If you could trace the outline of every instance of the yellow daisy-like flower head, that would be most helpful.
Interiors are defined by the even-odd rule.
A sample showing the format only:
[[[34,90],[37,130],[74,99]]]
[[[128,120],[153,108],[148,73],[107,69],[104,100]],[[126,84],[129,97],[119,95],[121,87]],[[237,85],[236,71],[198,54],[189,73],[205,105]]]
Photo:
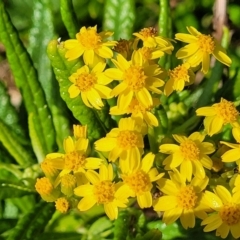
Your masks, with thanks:
[[[122,177],[124,184],[124,185],[120,187],[119,191],[124,193],[132,197],[136,197],[140,208],[148,208],[152,206],[152,196],[151,192],[152,186],[152,182],[153,182],[161,178],[164,174],[164,173],[159,174],[156,168],[152,168],[153,163],[154,161],[155,155],[151,153],[148,153],[140,162],[140,158],[137,163],[135,167],[130,164],[128,166],[126,162],[122,164],[121,169],[123,173],[121,177]]]
[[[82,185],[78,187],[74,190],[75,195],[83,197],[80,201],[77,208],[81,211],[85,211],[91,208],[96,204],[102,204],[107,215],[111,220],[117,219],[118,215],[118,207],[127,208],[126,203],[128,202],[126,194],[119,194],[118,190],[121,184],[120,183],[116,184],[113,181],[113,169],[111,164],[107,165],[109,166],[101,165],[98,173],[92,170],[88,170],[86,174],[91,184]]]
[[[106,99],[110,98],[110,95],[111,89],[105,85],[109,84],[112,80],[107,77],[106,76],[103,71],[104,71],[106,64],[101,62],[99,62],[91,71],[88,66],[84,66],[79,69],[69,77],[69,79],[73,84],[69,87],[68,91],[70,95],[70,98],[74,98],[80,95],[85,105],[91,108],[93,107],[97,109],[101,109],[104,105],[101,98]]]
[[[120,83],[112,90],[111,95],[114,96],[118,96],[117,106],[121,109],[126,109],[131,102],[134,96],[143,105],[147,107],[152,106],[153,102],[152,97],[149,92],[150,91],[157,94],[161,94],[163,92],[158,88],[164,85],[164,81],[156,77],[163,72],[157,64],[152,65],[148,65],[144,64],[142,56],[136,51],[134,51],[132,57],[131,61],[127,61],[120,53],[117,57],[117,60],[112,59],[112,61],[117,68],[111,68],[106,70],[105,74],[112,79],[120,80]]]
[[[215,212],[213,213],[202,221],[201,225],[206,225],[203,230],[204,232],[208,232],[212,231],[216,229],[216,236],[220,236],[222,238],[226,238],[230,231],[234,238],[239,239],[240,235],[240,194],[233,193],[233,195],[224,187],[219,185],[215,188],[214,193],[206,191],[204,195],[204,199],[208,206],[212,208]]]
[[[50,180],[51,179],[49,179],[45,177],[41,177],[43,178],[38,178],[36,182],[35,187],[36,191],[40,194],[43,200],[47,202],[54,202],[59,196],[60,195],[60,191],[58,189],[54,188],[54,186]]]
[[[68,51],[66,52],[65,57],[69,60],[73,60],[83,55],[83,59],[85,64],[87,65],[91,65],[95,62],[95,58],[97,57],[103,60],[107,58],[112,58],[113,54],[112,50],[108,47],[116,46],[116,41],[105,41],[105,39],[113,35],[113,33],[108,31],[97,33],[97,26],[93,27],[82,27],[79,32],[79,33],[76,34],[76,39],[72,39],[65,41],[64,46]]]
[[[180,172],[183,177],[189,181],[192,179],[192,174],[197,177],[201,178],[201,179],[205,178],[205,172],[204,167],[208,169],[212,169],[212,162],[211,158],[207,154],[214,153],[215,149],[212,143],[208,142],[203,142],[205,136],[198,132],[194,132],[188,137],[177,135],[173,135],[173,138],[181,145],[173,144],[163,144],[159,146],[159,151],[166,154],[170,154],[163,162],[166,170],[174,169],[180,166]]]
[[[106,137],[96,141],[95,144],[95,149],[98,151],[109,152],[108,157],[109,161],[115,161],[119,158],[124,161],[138,161],[140,158],[143,152],[144,145],[142,131],[142,127],[138,125],[134,119],[130,118],[122,118],[119,122],[119,127],[111,130],[106,136]]]
[[[134,45],[137,45],[139,40],[142,40],[143,44],[143,47],[154,48],[159,47],[163,49],[162,51],[167,52],[165,53],[171,54],[173,47],[170,41],[167,39],[163,37],[159,36],[157,36],[157,31],[154,27],[150,27],[148,28],[144,28],[137,33],[134,33],[132,34],[138,38],[135,41]]]
[[[66,174],[70,173],[85,172],[86,169],[98,169],[103,161],[100,158],[88,157],[86,153],[88,146],[89,140],[84,138],[80,138],[74,142],[73,138],[69,137],[64,140],[64,146],[65,154],[59,153],[51,153],[47,155],[48,160],[50,163],[54,168],[62,170],[59,174],[54,183],[55,188],[61,181],[61,178]]]
[[[170,224],[174,222],[179,218],[182,226],[186,229],[195,227],[195,217],[203,219],[207,216],[206,212],[209,208],[202,200],[203,195],[202,191],[206,188],[209,180],[207,177],[201,179],[194,177],[190,183],[186,184],[185,179],[175,168],[174,172],[169,172],[171,180],[164,178],[159,179],[157,182],[159,190],[164,193],[164,196],[159,197],[156,201],[153,206],[155,211],[163,211],[163,217],[162,221],[167,224]]]
[[[196,110],[197,117],[198,116],[205,116],[204,123],[205,131],[206,129],[207,134],[211,136],[221,131],[223,126],[227,124],[231,124],[233,128],[234,127],[238,127],[238,121],[239,113],[234,105],[234,103],[221,98],[221,99],[220,103],[216,103],[214,104],[210,107],[203,107]]]
[[[219,61],[224,64],[228,66],[230,66],[231,62],[232,62],[230,58],[226,55],[226,51],[225,50],[214,38],[209,35],[202,34],[199,32],[193,27],[187,27],[187,29],[190,34],[177,33],[175,36],[176,39],[189,44],[177,51],[176,56],[179,59],[184,59],[193,67],[195,67],[202,63],[202,70],[205,75],[208,72],[210,64],[210,56],[211,54]]]
[[[195,80],[195,76],[194,72],[190,69],[190,65],[187,63],[185,63],[176,67],[172,70],[169,70],[169,79],[166,83],[164,87],[164,94],[168,96],[175,90],[176,91],[182,91],[186,85],[187,86],[193,84]]]
[[[55,202],[55,204],[56,210],[57,210],[62,213],[67,213],[70,207],[70,203],[69,202],[65,197],[60,197],[62,198],[58,198]]]
[[[160,103],[159,99],[155,98],[153,98],[153,106],[151,106],[147,108],[144,106],[134,97],[129,105],[126,109],[119,109],[118,106],[115,106],[110,109],[110,114],[112,115],[116,115],[131,114],[131,117],[137,121],[139,123],[137,124],[142,124],[143,121],[149,125],[147,126],[158,126],[158,121],[156,117],[151,111],[155,106],[159,106],[161,104]]]

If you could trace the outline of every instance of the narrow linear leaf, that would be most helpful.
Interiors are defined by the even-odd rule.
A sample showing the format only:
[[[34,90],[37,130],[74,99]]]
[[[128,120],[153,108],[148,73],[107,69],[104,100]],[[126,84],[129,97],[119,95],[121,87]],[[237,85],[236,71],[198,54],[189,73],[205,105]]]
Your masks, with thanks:
[[[34,208],[28,213],[21,218],[19,220],[17,224],[14,229],[8,237],[7,240],[30,240],[35,239],[35,235],[42,233],[49,220],[50,220],[55,210],[54,205],[49,203],[43,202],[41,200],[41,202],[37,204],[35,208]]]
[[[9,129],[9,127],[0,120],[0,143],[1,141],[3,145],[19,164],[20,165],[24,167],[28,166],[33,163],[34,163],[34,160],[32,156],[26,149],[26,148],[21,145],[17,140],[14,133]]]
[[[71,74],[75,72],[80,66],[81,68],[81,64],[78,60],[70,61],[66,61],[65,55],[66,51],[63,46],[64,43],[59,44],[55,39],[49,43],[47,51],[50,60],[54,70],[55,74],[60,86],[60,92],[61,96],[66,103],[68,107],[72,112],[75,118],[83,125],[88,125],[88,136],[90,140],[96,140],[102,137],[105,133],[104,129],[101,122],[98,117],[94,110],[85,106],[81,98],[82,97],[70,98],[68,91],[68,89],[72,83],[68,79]]]
[[[79,240],[81,239],[81,235],[77,233],[73,232],[53,232],[51,233],[44,233],[40,235],[42,236],[37,236],[33,239],[36,240],[57,240],[55,239],[60,240]]]
[[[129,39],[132,37],[133,29],[134,24],[136,16],[135,15],[135,1],[133,0],[106,0],[105,3],[103,27],[104,30],[113,31],[114,33],[114,39],[119,40],[120,38],[125,39]]]
[[[16,178],[21,179],[23,174],[20,170],[20,169],[19,165],[12,164],[8,163],[4,163],[0,161],[0,169],[4,169],[16,176]]]
[[[11,128],[14,132],[22,137],[25,137],[25,133],[23,129],[19,123],[19,116],[17,110],[13,106],[11,103],[9,94],[7,93],[7,89],[4,83],[0,81],[0,119]]]
[[[35,193],[36,192],[20,183],[12,182],[4,180],[0,180],[0,199],[12,198],[21,197],[25,195],[27,195]]]
[[[32,21],[33,25],[29,33],[29,43],[28,50],[33,60],[35,66],[38,71],[38,78],[41,84],[43,89],[46,96],[46,100],[50,109],[52,115],[53,121],[54,126],[56,131],[56,139],[60,152],[62,149],[62,143],[64,138],[70,134],[69,119],[67,116],[67,107],[65,103],[61,98],[59,92],[59,87],[57,82],[53,75],[50,61],[46,53],[47,49],[47,45],[54,36],[53,13],[51,2],[47,0],[34,0],[33,3],[34,12]],[[67,14],[71,14],[70,12]]]
[[[61,14],[63,22],[67,30],[70,37],[71,38],[75,38],[76,33],[80,30],[79,29],[77,22],[77,17],[74,11],[73,4],[72,5],[72,0],[61,0],[60,7]]]
[[[21,89],[24,101],[28,114],[33,113],[36,117],[36,123],[37,134],[42,147],[44,149],[44,153],[48,153],[52,151],[55,143],[55,133],[51,115],[45,99],[45,95],[37,78],[37,73],[35,69],[32,65],[31,60],[20,39],[16,30],[12,24],[10,19],[6,11],[5,12],[3,1],[0,1],[0,37],[2,42],[6,48],[8,60],[17,85]]]

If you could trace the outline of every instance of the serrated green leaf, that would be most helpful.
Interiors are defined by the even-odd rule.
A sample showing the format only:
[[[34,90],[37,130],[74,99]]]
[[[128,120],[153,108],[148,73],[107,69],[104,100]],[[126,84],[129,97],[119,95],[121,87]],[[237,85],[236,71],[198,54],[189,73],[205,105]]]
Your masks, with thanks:
[[[37,122],[36,126],[38,138],[45,153],[49,153],[53,150],[55,142],[55,133],[53,124],[50,112],[46,102],[44,93],[39,82],[37,78],[37,74],[35,69],[32,65],[31,60],[28,54],[19,38],[18,34],[16,30],[12,24],[10,19],[6,11],[5,12],[3,1],[0,1],[0,36],[1,40],[5,47],[7,52],[7,57],[13,74],[15,79],[16,85],[21,89],[24,101],[28,114],[33,113],[36,117]]]
[[[60,92],[61,96],[66,103],[68,107],[72,112],[75,118],[83,125],[88,125],[88,138],[91,140],[96,140],[102,137],[105,133],[104,128],[98,116],[94,110],[85,106],[82,101],[81,97],[71,98],[69,96],[68,89],[72,83],[68,80],[69,76],[77,70],[81,65],[80,60],[67,61],[65,57],[66,50],[63,46],[63,43],[59,44],[55,39],[49,43],[47,51],[50,60],[54,70],[55,74],[60,86]]]
[[[21,196],[32,194],[36,192],[31,189],[30,189],[24,185],[18,182],[12,182],[5,180],[0,180],[0,199],[12,198],[19,197],[23,197]]]
[[[49,203],[43,202],[41,200],[41,202],[37,204],[35,208],[34,208],[27,214],[20,218],[17,224],[14,229],[8,237],[7,240],[30,240],[34,239],[36,235],[41,233],[44,229],[48,222],[51,218],[53,213],[55,210],[54,205]]]
[[[134,22],[136,17],[135,14],[135,1],[133,0],[117,0],[119,1],[111,0],[106,0],[105,3],[103,27],[104,30],[113,31],[114,33],[114,39],[119,40],[120,38],[125,39],[129,39],[132,37]]]
[[[10,130],[8,126],[0,120],[0,143],[1,141],[3,145],[14,158],[21,166],[25,167],[33,163],[34,163],[34,159],[32,155],[28,152],[26,148],[21,145],[17,140],[14,133]]]
[[[79,27],[78,27],[76,14],[75,14],[72,2],[72,0],[61,0],[60,7],[61,14],[63,22],[67,30],[70,37],[71,38],[75,38],[76,33],[79,31]]]

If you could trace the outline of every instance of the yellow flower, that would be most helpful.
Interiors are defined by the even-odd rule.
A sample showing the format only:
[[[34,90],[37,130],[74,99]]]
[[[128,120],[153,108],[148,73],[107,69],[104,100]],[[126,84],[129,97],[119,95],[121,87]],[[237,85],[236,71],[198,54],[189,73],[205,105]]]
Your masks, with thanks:
[[[164,144],[160,145],[159,151],[166,154],[171,154],[163,162],[164,165],[166,165],[165,168],[167,170],[173,169],[180,166],[180,172],[183,177],[189,181],[191,180],[192,174],[197,177],[201,178],[205,178],[205,171],[203,167],[210,169],[212,168],[212,162],[211,158],[206,155],[213,153],[215,149],[212,143],[208,142],[203,142],[205,136],[198,132],[194,132],[188,137],[177,135],[173,135],[173,138],[181,145],[171,144]]]
[[[135,120],[131,118],[122,118],[119,122],[119,128],[113,128],[106,136],[106,137],[96,141],[95,144],[95,149],[98,151],[109,152],[108,159],[110,161],[115,161],[119,158],[124,161],[137,161],[141,156],[143,152],[144,145],[141,126],[137,125]]]
[[[60,197],[62,198],[58,198],[55,202],[55,204],[56,210],[60,211],[62,213],[67,213],[67,211],[68,211],[70,207],[70,203],[69,202],[65,197]]]
[[[203,230],[204,232],[208,232],[212,231],[216,229],[216,236],[220,236],[222,238],[226,238],[230,232],[234,238],[239,239],[240,235],[240,195],[232,194],[224,187],[219,185],[215,188],[214,193],[207,191],[205,192],[204,197],[206,202],[215,212],[206,218],[202,221],[201,225],[206,225]]]
[[[196,110],[197,117],[198,116],[207,116],[204,120],[204,126],[207,133],[207,134],[211,136],[221,131],[223,126],[227,124],[231,124],[232,127],[238,127],[239,125],[237,121],[239,116],[239,113],[234,105],[234,103],[221,98],[221,99],[220,103],[216,103],[214,104],[210,107],[202,107]]]
[[[87,125],[84,126],[80,125],[75,125],[74,123],[73,128],[73,132],[75,139],[82,138],[87,138]]]
[[[36,182],[35,187],[36,191],[40,194],[43,200],[47,202],[53,202],[59,197],[60,193],[60,191],[58,189],[54,188],[53,184],[51,182],[48,178],[44,177],[40,178],[38,178]]]
[[[133,97],[136,97],[140,103],[147,107],[152,106],[153,104],[152,96],[150,95],[149,91],[159,94],[163,93],[158,88],[164,85],[164,81],[157,77],[162,71],[157,64],[152,65],[148,65],[144,64],[142,56],[136,51],[134,51],[131,61],[127,61],[122,55],[118,54],[117,56],[117,60],[112,59],[112,61],[117,68],[111,68],[106,70],[105,74],[112,79],[118,80],[121,82],[112,90],[111,95],[114,96],[118,96],[117,106],[121,109],[125,109],[131,102]]]
[[[148,108],[143,105],[134,97],[129,105],[126,109],[119,109],[118,106],[115,106],[110,109],[110,114],[112,115],[116,115],[131,114],[131,118],[135,119],[138,124],[142,124],[143,120],[144,121],[150,126],[158,126],[158,121],[154,114],[150,111],[156,106],[158,106],[161,104],[160,103],[159,99],[155,98],[153,98],[153,105],[149,107]]]
[[[73,84],[69,87],[68,91],[70,95],[70,98],[74,98],[81,94],[82,101],[83,101],[85,105],[91,108],[93,107],[97,109],[101,109],[104,105],[101,98],[106,99],[110,98],[110,95],[111,89],[105,85],[109,84],[112,80],[107,77],[106,76],[103,71],[106,65],[105,63],[99,62],[91,71],[88,66],[84,66],[79,69],[69,77],[69,79]]]
[[[76,34],[76,39],[72,39],[65,41],[64,46],[68,51],[66,52],[65,57],[69,60],[73,60],[83,55],[83,59],[85,64],[87,65],[91,65],[95,62],[95,58],[97,57],[101,59],[110,58],[112,58],[113,54],[112,50],[109,47],[115,46],[116,42],[117,41],[105,41],[105,39],[113,35],[113,33],[111,32],[106,31],[98,33],[97,32],[97,26],[93,27],[82,27],[79,32],[79,33]]]
[[[195,177],[192,180],[189,184],[186,184],[185,179],[176,169],[174,172],[169,172],[171,180],[164,178],[159,179],[157,182],[159,190],[166,195],[159,197],[156,201],[153,206],[155,211],[163,211],[163,217],[162,221],[167,224],[170,224],[174,222],[179,218],[182,225],[185,229],[192,228],[195,226],[195,217],[203,219],[207,216],[206,212],[209,208],[202,200],[203,193],[202,192],[206,187],[208,183],[209,179],[206,177],[202,179]]]
[[[64,140],[64,146],[65,154],[59,153],[51,153],[47,155],[47,158],[49,162],[53,167],[57,169],[62,170],[59,174],[54,183],[55,188],[61,181],[61,178],[66,174],[73,172],[74,173],[83,172],[87,169],[98,169],[103,161],[99,158],[91,157],[87,157],[88,141],[89,143],[88,139],[80,138],[79,139],[75,141],[70,137],[69,137]]]
[[[132,58],[131,57],[133,50],[132,48],[133,42],[134,41],[130,40],[120,39],[114,47],[113,50],[118,53],[122,55],[124,58],[128,60]]]
[[[166,48],[165,51],[166,53],[171,54],[173,47],[170,41],[167,39],[163,37],[159,36],[157,36],[157,32],[155,28],[153,27],[148,27],[150,28],[145,28],[141,29],[141,31],[137,33],[133,33],[133,35],[137,37],[135,45],[137,45],[137,44],[140,38],[143,42],[143,46],[145,47],[152,48],[160,47],[163,48],[161,49]]]
[[[121,169],[123,173],[121,176],[122,180],[123,178],[124,185],[120,187],[119,192],[120,190],[120,194],[123,193],[127,194],[129,196],[133,197],[137,197],[137,201],[141,209],[142,208],[148,208],[152,206],[152,196],[151,191],[153,186],[152,183],[160,178],[165,174],[163,173],[159,174],[156,168],[152,168],[153,163],[154,161],[155,155],[151,153],[149,153],[141,160],[143,161],[138,160],[138,162],[135,167],[130,165],[128,166],[123,166]]]
[[[233,148],[229,150],[224,153],[221,157],[223,162],[233,162],[238,161],[239,164],[240,156],[240,148],[239,135],[237,134],[238,135],[233,134],[234,137],[237,142],[238,140],[238,144],[234,143],[233,143],[222,141],[219,142],[221,143],[231,148]],[[234,133],[236,133],[235,131]]]
[[[211,54],[219,61],[224,64],[228,66],[230,66],[231,62],[232,62],[230,58],[226,55],[226,51],[225,50],[214,38],[209,35],[202,34],[199,32],[193,27],[187,27],[187,29],[190,34],[178,33],[175,35],[175,39],[189,44],[177,51],[176,56],[179,59],[184,59],[193,67],[195,67],[202,63],[202,67],[201,70],[205,74],[208,72],[210,64],[210,56]]]
[[[119,194],[118,190],[121,184],[120,183],[116,184],[112,182],[114,178],[113,173],[112,165],[110,163],[108,166],[102,165],[101,166],[98,173],[92,170],[88,170],[86,174],[91,184],[82,185],[78,187],[74,190],[75,195],[83,197],[80,201],[77,208],[81,211],[86,211],[93,207],[96,204],[102,204],[107,215],[111,220],[117,219],[118,215],[118,208],[127,208],[126,203],[128,202],[126,194]]]
[[[182,91],[186,85],[187,86],[193,84],[195,80],[195,76],[194,72],[190,69],[190,65],[187,63],[185,63],[176,67],[172,70],[169,70],[169,79],[166,83],[164,87],[164,94],[168,96],[175,90],[178,91]]]

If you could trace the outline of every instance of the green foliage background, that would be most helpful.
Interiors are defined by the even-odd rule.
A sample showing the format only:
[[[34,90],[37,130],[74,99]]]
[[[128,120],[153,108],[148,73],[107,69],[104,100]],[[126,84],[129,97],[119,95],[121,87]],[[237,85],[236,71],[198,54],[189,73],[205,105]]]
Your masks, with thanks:
[[[101,209],[95,209],[86,213],[72,212],[66,215],[55,212],[53,204],[42,202],[34,187],[36,177],[41,176],[41,172],[38,164],[46,154],[53,151],[62,150],[62,140],[71,133],[72,124],[80,122],[89,125],[89,137],[92,141],[98,139],[106,133],[114,123],[108,116],[108,106],[102,111],[94,111],[84,106],[80,100],[70,99],[67,93],[69,85],[68,76],[80,66],[82,62],[76,61],[67,62],[64,57],[64,49],[57,49],[57,39],[65,40],[74,37],[76,32],[83,26],[93,26],[97,25],[99,30],[111,30],[115,32],[114,39],[131,38],[133,32],[138,32],[142,27],[161,26],[159,32],[164,36],[172,38],[176,32],[186,32],[186,26],[193,26],[203,33],[212,32],[213,0],[158,1],[154,0],[89,0],[63,0],[59,1],[51,0],[0,0],[0,41],[5,47],[0,56],[0,65],[7,60],[9,64],[17,86],[21,92],[24,102],[17,108],[12,105],[7,91],[8,79],[1,79],[0,84],[0,239],[34,239],[38,240],[49,239],[99,239],[160,239],[159,232],[154,229],[162,231],[164,239],[216,239],[213,233],[203,235],[202,228],[198,225],[193,229],[185,231],[176,223],[166,226],[155,216],[137,211],[121,212],[119,219],[113,223],[105,217]],[[225,96],[229,100],[240,100],[240,44],[239,40],[240,31],[239,4],[237,0],[228,2],[227,10],[229,27],[231,31],[231,39],[228,52],[233,61],[229,74],[230,79],[226,79],[226,75],[222,74],[223,68],[221,64],[216,64],[213,70],[206,76],[208,80],[201,84],[195,89],[178,94],[174,94],[167,99],[162,99],[162,103],[168,111],[181,101],[188,109],[187,113],[172,119],[171,123],[173,132],[190,131],[198,124],[196,117],[191,115],[193,102],[196,108],[208,104]],[[222,76],[224,86],[220,89],[216,89],[216,83]],[[159,109],[157,113],[162,121],[164,127],[164,117]],[[168,59],[164,59],[165,63],[169,65]],[[171,8],[167,9],[169,1]],[[179,128],[179,122],[184,124]],[[178,64],[173,61],[172,66]],[[74,106],[79,106],[78,111]]]

